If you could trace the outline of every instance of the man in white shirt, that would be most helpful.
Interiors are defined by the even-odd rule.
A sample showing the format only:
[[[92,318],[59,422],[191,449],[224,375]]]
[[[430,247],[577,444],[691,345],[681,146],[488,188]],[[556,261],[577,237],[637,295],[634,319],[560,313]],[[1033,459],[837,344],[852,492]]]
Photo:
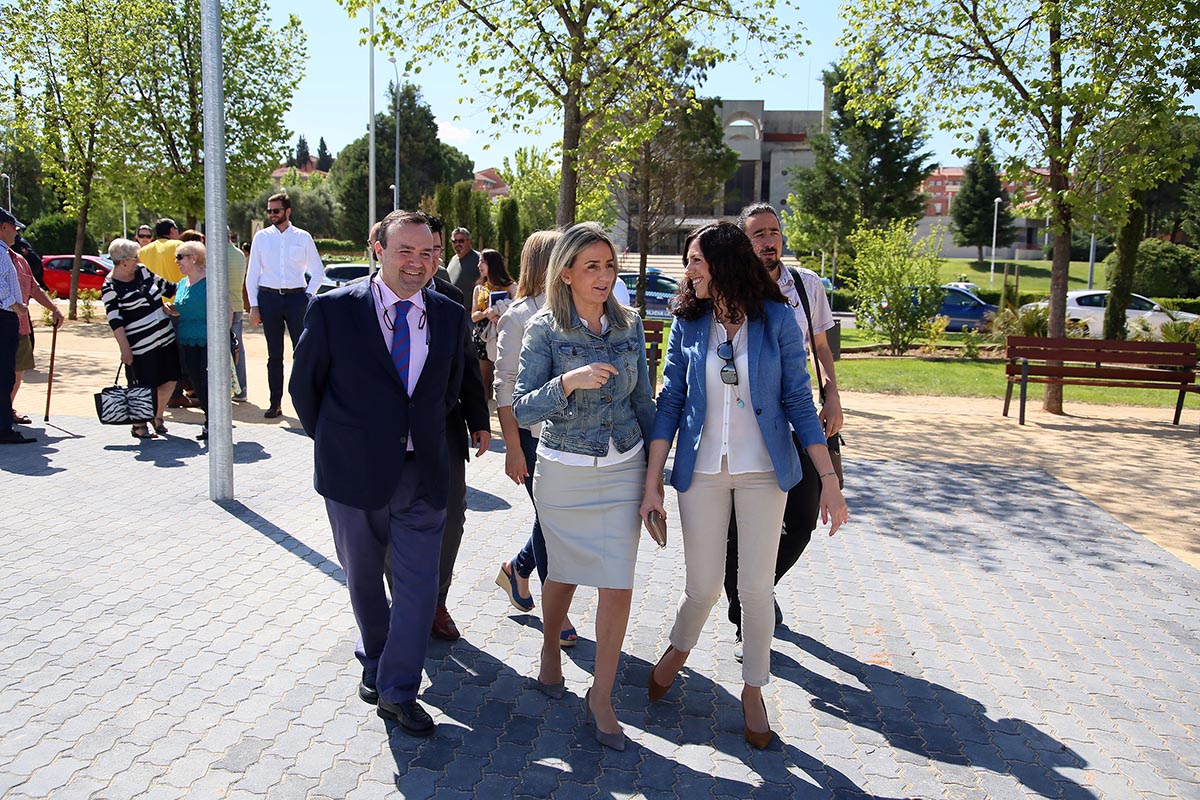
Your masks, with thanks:
[[[824,388],[823,400],[819,414],[827,437],[832,437],[841,430],[843,419],[832,354],[825,332],[835,325],[831,310],[818,276],[810,270],[800,269],[793,271],[782,264],[783,238],[778,212],[768,203],[757,203],[742,210],[737,223],[750,239],[759,258],[792,306],[807,349],[815,353],[820,364]],[[803,478],[788,494],[775,575],[776,585],[797,561],[809,542],[816,526],[820,503],[820,481],[817,471],[797,438],[793,435],[802,466]],[[724,588],[730,601],[729,618],[738,630],[734,656],[741,661],[741,613],[737,590],[737,535],[736,518],[731,515]],[[814,334],[810,337],[810,324],[799,296],[803,289],[812,315],[811,326]],[[782,615],[776,602],[776,624],[782,623]],[[809,369],[808,359],[804,364],[794,365],[799,369]]]
[[[310,233],[291,225],[291,201],[286,193],[275,193],[268,198],[266,209],[270,225],[257,233],[253,240],[245,280],[250,309],[250,323],[263,326],[268,352],[269,406],[263,417],[276,418],[282,415],[281,405],[284,387],[283,374],[283,337],[285,325],[294,349],[302,331],[309,299],[315,296],[324,278],[324,268]]]

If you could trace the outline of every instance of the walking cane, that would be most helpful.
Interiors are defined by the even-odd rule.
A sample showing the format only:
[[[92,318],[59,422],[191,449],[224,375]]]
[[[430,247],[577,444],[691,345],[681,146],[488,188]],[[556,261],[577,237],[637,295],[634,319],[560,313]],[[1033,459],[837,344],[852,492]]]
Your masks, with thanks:
[[[58,325],[53,325],[52,338],[52,342],[47,389],[46,405],[44,418],[44,422],[49,422],[49,414],[53,381]]]

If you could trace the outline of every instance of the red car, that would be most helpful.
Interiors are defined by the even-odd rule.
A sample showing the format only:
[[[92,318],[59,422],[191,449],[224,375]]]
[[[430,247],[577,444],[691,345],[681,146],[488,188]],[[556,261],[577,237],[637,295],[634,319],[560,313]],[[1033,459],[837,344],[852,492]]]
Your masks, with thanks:
[[[54,292],[57,297],[68,298],[70,293],[71,271],[74,259],[72,255],[43,256],[44,282],[49,290]],[[80,271],[78,287],[80,291],[91,289],[99,291],[112,266],[107,257],[83,255]]]

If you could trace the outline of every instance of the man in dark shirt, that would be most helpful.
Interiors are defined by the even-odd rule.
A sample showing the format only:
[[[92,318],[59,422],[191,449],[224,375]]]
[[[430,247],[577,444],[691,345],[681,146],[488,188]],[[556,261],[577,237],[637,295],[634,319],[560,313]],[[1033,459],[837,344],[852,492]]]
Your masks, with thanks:
[[[454,284],[463,294],[465,301],[464,305],[471,305],[474,287],[480,274],[479,269],[480,253],[472,249],[472,235],[465,227],[458,227],[451,233],[451,242],[455,255],[450,261],[443,276],[439,269],[439,275]]]

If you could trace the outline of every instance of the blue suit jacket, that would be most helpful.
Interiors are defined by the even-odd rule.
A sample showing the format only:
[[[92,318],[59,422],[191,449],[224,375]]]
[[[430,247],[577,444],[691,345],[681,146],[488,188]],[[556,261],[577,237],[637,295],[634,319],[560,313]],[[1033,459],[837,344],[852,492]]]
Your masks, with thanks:
[[[445,508],[449,470],[445,418],[458,400],[463,370],[463,332],[466,324],[464,308],[434,291],[424,292],[430,337],[429,354],[411,398],[407,394],[380,331],[369,281],[364,281],[315,297],[307,312],[304,330],[296,347],[289,389],[295,409],[306,432],[314,439],[315,488],[322,496],[356,508],[379,509],[389,501],[399,481],[410,435],[428,499],[436,508]]]
[[[751,404],[782,490],[788,491],[801,480],[801,466],[788,426],[790,422],[804,446],[827,442],[812,399],[803,342],[791,308],[783,303],[767,302],[763,318],[748,320],[747,325],[750,376],[740,376],[748,384]],[[679,433],[670,485],[682,493],[690,487],[706,413],[705,360],[708,354],[711,314],[695,320],[676,319],[672,325],[652,436],[669,442]]]

